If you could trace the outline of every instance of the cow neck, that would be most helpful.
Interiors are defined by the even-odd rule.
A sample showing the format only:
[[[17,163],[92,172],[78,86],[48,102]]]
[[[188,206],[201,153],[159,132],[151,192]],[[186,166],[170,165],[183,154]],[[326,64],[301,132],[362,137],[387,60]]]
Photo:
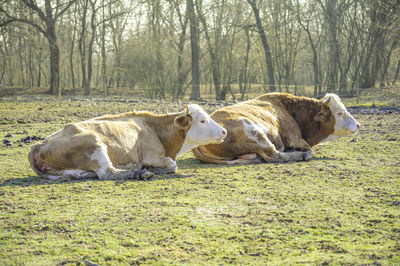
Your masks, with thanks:
[[[181,149],[185,140],[186,135],[188,130],[179,128],[174,122],[175,118],[184,114],[182,113],[172,113],[174,114],[154,115],[146,119],[149,126],[151,126],[154,130],[164,147],[166,155],[164,156],[172,158],[174,161],[178,153]]]
[[[319,143],[323,140],[327,138],[333,132],[334,120],[333,116],[329,116],[328,122],[323,122],[317,121],[313,118],[322,110],[322,102],[318,100],[310,98],[302,97],[292,97],[285,99],[285,105],[294,119],[295,119],[302,133],[302,137],[311,147]]]

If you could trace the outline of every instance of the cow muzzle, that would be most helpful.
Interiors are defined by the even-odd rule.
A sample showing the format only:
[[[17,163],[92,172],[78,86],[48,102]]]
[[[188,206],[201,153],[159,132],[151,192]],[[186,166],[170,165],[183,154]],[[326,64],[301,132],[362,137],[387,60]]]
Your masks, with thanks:
[[[218,136],[214,143],[217,144],[218,144],[222,143],[227,136],[227,130],[225,128],[221,128],[218,132],[217,134],[219,137]]]

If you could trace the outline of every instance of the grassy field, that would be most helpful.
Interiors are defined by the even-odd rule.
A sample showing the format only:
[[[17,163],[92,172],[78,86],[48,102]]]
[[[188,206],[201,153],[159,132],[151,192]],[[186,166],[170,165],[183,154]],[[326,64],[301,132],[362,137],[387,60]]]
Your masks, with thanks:
[[[222,166],[201,163],[188,152],[178,159],[178,174],[158,176],[149,181],[101,181],[94,179],[64,182],[55,182],[39,178],[30,170],[27,156],[31,143],[16,142],[28,136],[45,137],[65,124],[104,114],[147,109],[158,113],[182,110],[184,102],[166,102],[122,97],[94,98],[74,97],[59,99],[41,96],[15,96],[0,99],[0,138],[10,140],[11,146],[0,145],[0,265],[54,265],[94,263],[101,265],[130,264],[304,264],[400,264],[400,113],[392,112],[353,115],[362,125],[361,131],[356,135],[315,147],[313,160],[306,162],[279,164],[261,164],[242,166]],[[210,112],[221,106],[221,103],[211,103],[205,108]]]

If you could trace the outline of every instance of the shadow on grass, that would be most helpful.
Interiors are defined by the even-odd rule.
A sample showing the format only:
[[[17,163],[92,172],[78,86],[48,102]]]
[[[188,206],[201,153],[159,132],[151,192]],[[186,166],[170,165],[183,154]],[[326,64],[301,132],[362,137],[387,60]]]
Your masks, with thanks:
[[[335,161],[339,160],[337,158],[333,158],[325,156],[316,156],[318,157],[314,157],[309,161],[313,162],[311,161],[332,161],[337,160]]]
[[[216,164],[204,162],[199,160],[200,159],[192,158],[187,158],[185,159],[180,160],[177,162],[179,170],[180,169],[185,169],[200,168],[211,169],[231,167],[236,167],[241,165],[238,164],[229,165],[227,164]]]
[[[48,185],[67,184],[72,183],[95,182],[104,182],[109,180],[101,180],[94,178],[71,179],[57,180],[51,180],[37,176],[29,176],[22,178],[12,178],[4,181],[0,183],[0,187],[11,187],[15,186],[20,187],[37,186]],[[178,178],[182,178],[189,177],[192,175],[170,174],[166,174],[162,175],[157,175],[148,180],[132,179],[110,180],[115,182],[115,185],[119,185],[128,182],[150,182],[158,180],[168,180]]]
[[[14,178],[6,180],[0,183],[0,187],[15,186],[21,187],[34,186],[64,184],[68,183],[95,182],[104,182],[96,178],[73,179],[55,180],[51,180],[37,176],[29,176],[22,178]],[[179,160],[178,165],[179,169],[186,169],[199,168],[212,169],[236,167],[243,166],[241,165],[210,164],[201,161],[195,158],[187,158],[185,159]],[[188,174],[159,174],[149,180],[127,179],[115,180],[115,185],[119,185],[128,182],[150,182],[158,180],[168,180],[186,178],[194,175]],[[337,160],[336,158],[332,158],[325,156],[318,156],[313,158],[309,161],[296,162],[276,163],[259,163],[251,164],[249,165],[266,164],[274,165],[277,164],[284,164],[288,165],[296,163],[311,163],[314,161],[328,161]]]
[[[19,178],[13,178],[3,181],[0,185],[0,187],[13,186],[25,187],[30,186],[36,186],[56,184],[75,183],[80,182],[97,181],[101,181],[99,180],[94,178],[66,180],[51,180],[37,176],[27,176],[29,177]]]
[[[178,161],[178,165],[179,169],[189,169],[194,167],[198,168],[202,168],[213,169],[218,168],[235,167],[242,166],[245,164],[235,164],[231,165],[225,164],[214,164],[203,162],[198,159],[194,158],[187,158]],[[312,160],[306,161],[300,161],[282,162],[278,163],[264,162],[259,162],[247,165],[257,165],[261,164],[270,165],[275,165],[282,164],[287,165],[301,163],[311,163],[314,161],[329,161],[338,160],[335,158],[333,158],[325,156],[317,156],[310,159]]]
[[[192,176],[194,175],[186,174],[156,174],[154,177],[148,180],[143,180],[141,179],[137,180],[133,179],[129,179],[115,180],[115,185],[118,185],[123,184],[127,182],[153,182],[159,180],[167,180],[178,179],[187,178]]]

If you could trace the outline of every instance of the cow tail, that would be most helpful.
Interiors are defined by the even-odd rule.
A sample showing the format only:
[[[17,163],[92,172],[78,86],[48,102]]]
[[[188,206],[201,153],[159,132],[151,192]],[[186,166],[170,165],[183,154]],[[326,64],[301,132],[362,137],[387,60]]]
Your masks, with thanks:
[[[38,143],[31,147],[28,157],[30,164],[31,167],[34,172],[41,177],[43,177],[47,178],[48,176],[49,175],[45,173],[39,168],[38,163],[36,157],[39,156],[39,153],[43,145],[43,143]]]

